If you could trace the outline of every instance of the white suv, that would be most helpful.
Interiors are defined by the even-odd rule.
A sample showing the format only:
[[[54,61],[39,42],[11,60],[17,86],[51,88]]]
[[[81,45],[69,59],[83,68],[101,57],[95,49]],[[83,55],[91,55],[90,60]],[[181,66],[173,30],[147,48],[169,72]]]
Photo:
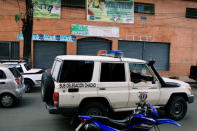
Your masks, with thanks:
[[[24,92],[25,90],[24,80],[20,73],[18,72],[16,68],[11,66],[7,65],[0,64],[0,105],[4,107],[10,107],[14,106],[17,102],[21,100]]]
[[[129,58],[115,58],[103,56],[74,56],[64,55],[62,56],[56,56],[51,73],[43,73],[41,86],[42,90],[41,92],[43,101],[46,102],[47,108],[51,114],[72,114],[76,113],[88,115],[106,115],[112,112],[130,111],[130,110],[134,109],[140,92],[146,92],[148,96],[147,102],[157,107],[164,107],[167,113],[172,119],[179,120],[183,118],[187,111],[187,102],[192,104],[194,97],[191,93],[191,89],[190,85],[182,81],[174,80],[166,78],[162,78],[157,72],[153,66],[154,62],[147,63],[146,61]]]
[[[41,84],[41,79],[42,73],[45,71],[42,69],[31,69],[24,60],[1,60],[0,63],[10,65],[15,66],[22,75],[24,77],[24,81],[26,86],[26,91],[24,92],[31,92],[31,89],[35,86],[40,86]]]

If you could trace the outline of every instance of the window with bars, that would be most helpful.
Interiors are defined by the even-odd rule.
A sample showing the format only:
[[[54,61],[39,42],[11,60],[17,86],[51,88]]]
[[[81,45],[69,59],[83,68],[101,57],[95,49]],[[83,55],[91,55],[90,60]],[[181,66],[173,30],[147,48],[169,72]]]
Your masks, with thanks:
[[[150,3],[146,3],[134,2],[134,9],[135,13],[139,13],[150,14],[155,14],[155,8],[154,4]],[[62,6],[71,7],[76,7],[85,8],[86,6],[85,7],[86,0],[61,0],[61,2]]]
[[[85,1],[87,0],[61,0],[61,5],[63,6],[70,7],[74,7],[85,8],[85,4],[86,2]]]
[[[192,18],[197,19],[197,8],[186,8],[186,18]]]
[[[135,2],[134,5],[134,12],[137,13],[151,14],[155,14],[155,8],[154,4],[150,3],[145,3]]]

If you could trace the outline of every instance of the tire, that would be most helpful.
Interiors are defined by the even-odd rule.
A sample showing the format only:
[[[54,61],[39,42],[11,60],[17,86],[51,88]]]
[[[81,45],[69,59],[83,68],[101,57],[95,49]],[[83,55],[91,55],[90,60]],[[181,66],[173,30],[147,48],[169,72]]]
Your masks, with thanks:
[[[42,74],[41,87],[41,97],[44,102],[49,103],[53,100],[54,87],[54,83],[50,72],[45,72]]]
[[[34,83],[30,80],[25,80],[25,83],[24,81],[26,88],[25,93],[30,93],[34,85]]]
[[[177,96],[173,97],[170,101],[170,102],[167,107],[167,113],[168,117],[170,117],[172,119],[177,121],[183,119],[187,112],[187,103],[185,99],[182,97],[180,96]]]
[[[89,102],[84,104],[84,107],[83,105],[80,111],[81,116],[82,115],[93,116],[107,116],[108,114],[108,108],[103,104],[99,102],[95,102],[97,101],[93,102]]]
[[[16,103],[16,99],[13,95],[9,94],[4,94],[2,95],[1,95],[0,99],[0,103],[2,107],[8,108],[13,107]]]

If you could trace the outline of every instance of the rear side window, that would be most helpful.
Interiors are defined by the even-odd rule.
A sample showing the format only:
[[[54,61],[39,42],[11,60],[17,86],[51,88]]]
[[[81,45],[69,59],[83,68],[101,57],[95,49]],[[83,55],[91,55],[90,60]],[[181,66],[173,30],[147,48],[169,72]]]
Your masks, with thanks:
[[[90,82],[92,79],[94,64],[94,62],[92,61],[64,61],[63,64],[60,74],[59,82]]]
[[[15,68],[9,68],[10,72],[11,71],[15,78],[17,78],[21,77],[21,75],[17,69]]]
[[[100,81],[103,82],[124,82],[125,80],[125,72],[124,63],[102,63],[101,66],[101,74]]]
[[[5,79],[6,77],[5,73],[1,70],[0,71],[0,79]]]
[[[62,62],[60,61],[55,61],[52,69],[52,75],[53,79],[57,81],[58,77],[58,75],[61,65]]]
[[[22,67],[21,66],[19,67],[15,67],[17,68],[19,72],[23,73]]]

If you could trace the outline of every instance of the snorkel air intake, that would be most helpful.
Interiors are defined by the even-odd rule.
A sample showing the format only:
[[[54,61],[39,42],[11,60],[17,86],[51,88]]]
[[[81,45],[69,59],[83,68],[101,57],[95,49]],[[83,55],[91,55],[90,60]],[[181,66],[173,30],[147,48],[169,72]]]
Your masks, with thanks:
[[[155,62],[156,61],[152,60],[148,62],[148,64],[151,68],[159,80],[161,84],[162,87],[166,87],[166,83],[165,82],[159,74],[154,67]]]

